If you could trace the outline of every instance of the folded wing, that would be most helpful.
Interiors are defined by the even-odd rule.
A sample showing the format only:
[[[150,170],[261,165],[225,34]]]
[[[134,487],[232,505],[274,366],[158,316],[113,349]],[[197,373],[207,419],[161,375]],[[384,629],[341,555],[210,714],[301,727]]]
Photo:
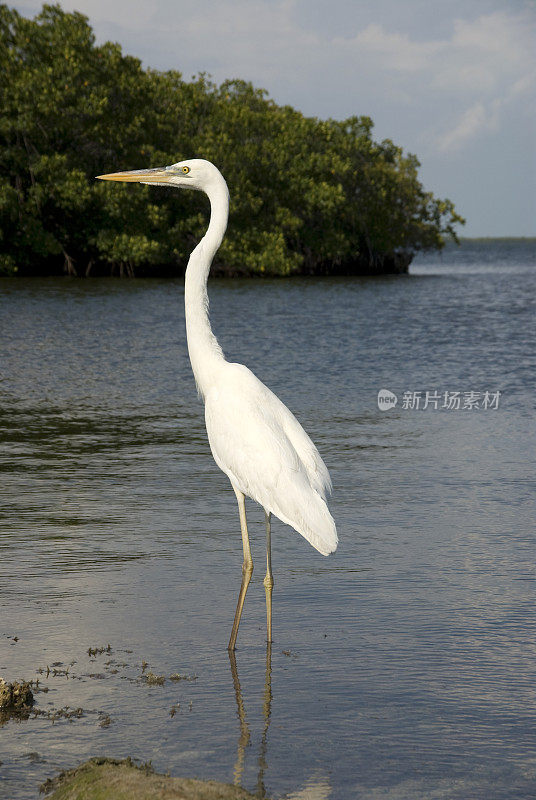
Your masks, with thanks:
[[[227,364],[224,375],[206,395],[206,424],[210,444],[215,461],[237,488],[301,534],[322,554],[327,555],[335,550],[338,542],[335,524],[326,504],[326,494],[332,489],[329,473],[314,444],[293,415],[280,400],[245,367],[237,364]]]

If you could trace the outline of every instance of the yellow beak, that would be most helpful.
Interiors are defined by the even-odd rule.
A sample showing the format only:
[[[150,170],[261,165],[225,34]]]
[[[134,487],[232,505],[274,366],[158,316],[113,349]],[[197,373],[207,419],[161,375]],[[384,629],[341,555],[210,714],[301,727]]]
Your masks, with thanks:
[[[170,183],[171,174],[164,168],[155,168],[151,169],[135,170],[130,171],[120,172],[96,176],[97,179],[103,180],[127,182],[137,182],[149,184],[166,184]]]

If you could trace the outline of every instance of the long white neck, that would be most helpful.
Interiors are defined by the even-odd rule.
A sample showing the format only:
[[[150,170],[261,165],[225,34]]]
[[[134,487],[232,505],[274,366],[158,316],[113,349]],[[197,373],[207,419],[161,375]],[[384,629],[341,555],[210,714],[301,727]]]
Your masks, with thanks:
[[[209,303],[207,291],[207,280],[213,258],[221,243],[227,226],[229,203],[229,196],[226,182],[220,174],[206,191],[210,201],[211,209],[210,223],[205,235],[191,254],[185,274],[185,311],[188,351],[197,387],[202,396],[206,395],[216,374],[225,360],[222,350],[211,328],[208,313]]]

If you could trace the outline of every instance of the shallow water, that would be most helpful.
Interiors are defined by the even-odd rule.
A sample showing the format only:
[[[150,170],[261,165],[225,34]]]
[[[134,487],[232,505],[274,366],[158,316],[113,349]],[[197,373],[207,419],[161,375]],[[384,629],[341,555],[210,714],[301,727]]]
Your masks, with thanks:
[[[228,358],[246,363],[287,403],[314,438],[331,472],[335,489],[331,507],[339,527],[340,547],[325,559],[287,526],[274,522],[274,643],[268,664],[264,638],[264,530],[262,509],[248,504],[255,570],[240,630],[235,668],[225,652],[240,581],[241,545],[234,493],[212,460],[185,347],[182,282],[93,280],[1,280],[0,410],[3,526],[0,536],[0,677],[39,679],[50,691],[36,695],[36,709],[84,708],[83,717],[9,719],[0,728],[0,796],[14,800],[37,797],[40,781],[93,755],[140,757],[161,771],[240,783],[261,797],[314,799],[533,798],[536,791],[534,552],[534,317],[536,266],[533,244],[466,245],[439,258],[419,258],[410,276],[376,279],[211,282],[211,320]],[[404,409],[404,392],[434,392],[449,392],[501,392],[498,409]],[[377,409],[378,390],[396,392],[399,404],[388,412]],[[149,686],[139,678],[148,671],[167,676],[164,685]],[[171,681],[176,672],[196,679]]]

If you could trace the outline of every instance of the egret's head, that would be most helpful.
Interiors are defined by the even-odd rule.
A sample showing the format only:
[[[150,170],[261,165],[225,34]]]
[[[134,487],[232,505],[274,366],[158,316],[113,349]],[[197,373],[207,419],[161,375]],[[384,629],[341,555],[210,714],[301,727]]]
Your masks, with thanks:
[[[194,189],[207,192],[212,187],[223,180],[220,172],[212,163],[202,159],[190,159],[164,167],[113,173],[97,176],[98,179],[126,182],[137,182],[147,184],[163,186],[175,186],[181,188]]]

